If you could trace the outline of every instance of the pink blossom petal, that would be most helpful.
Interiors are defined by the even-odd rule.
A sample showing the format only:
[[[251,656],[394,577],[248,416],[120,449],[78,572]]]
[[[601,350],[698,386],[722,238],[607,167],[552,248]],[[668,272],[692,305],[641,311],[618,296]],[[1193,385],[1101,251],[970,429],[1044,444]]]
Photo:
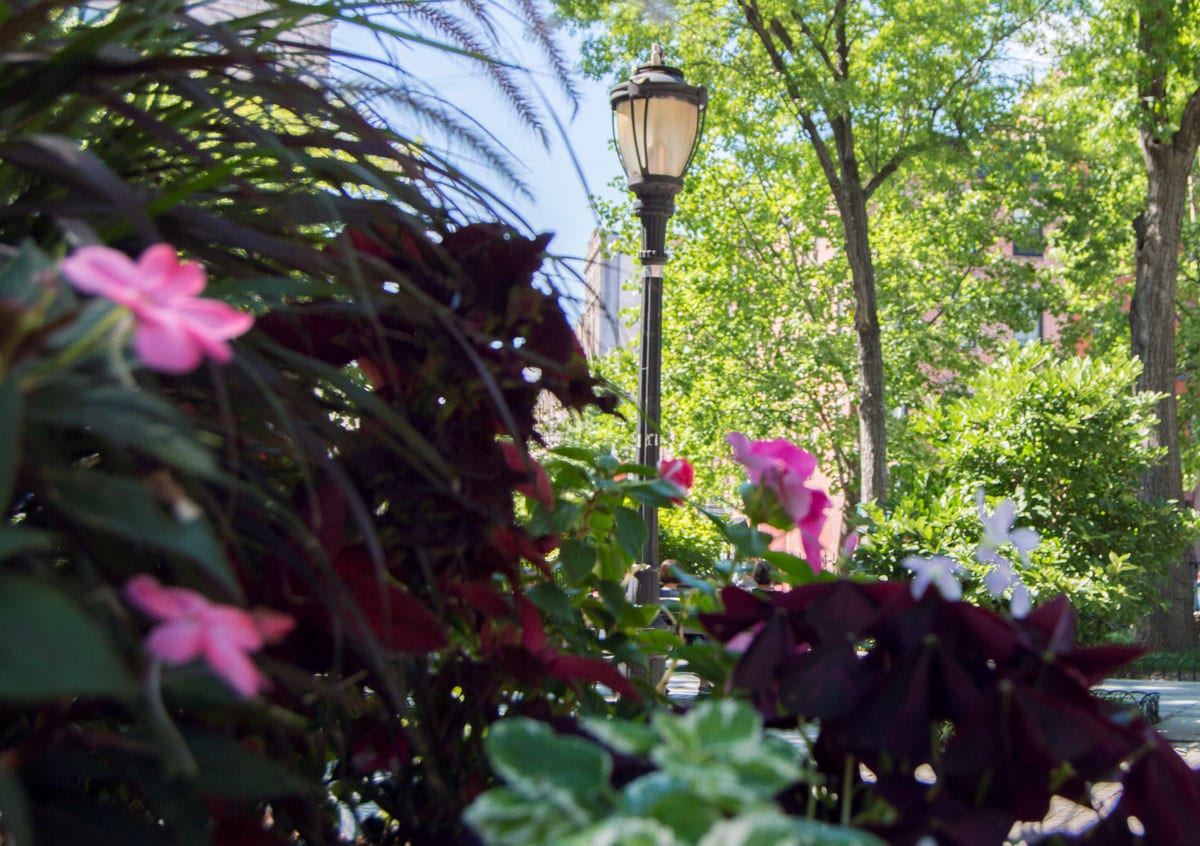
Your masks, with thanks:
[[[252,614],[240,608],[224,605],[215,605],[204,612],[203,623],[208,633],[208,641],[219,642],[248,653],[260,649],[264,643],[262,635]]]
[[[144,574],[139,574],[128,580],[123,591],[126,601],[140,610],[160,620],[172,620],[194,612],[209,604],[205,598],[196,592],[181,588],[163,587],[154,577]]]
[[[165,320],[140,320],[134,334],[134,348],[139,358],[149,367],[160,372],[173,373],[185,373],[193,370],[202,362],[203,350],[195,342],[193,337],[179,321],[172,319]]]
[[[159,243],[148,248],[138,257],[137,268],[142,277],[135,283],[159,302],[180,297],[190,298],[200,293],[206,287],[206,276],[203,266],[193,262],[179,262],[175,248],[171,244]]]
[[[680,494],[672,500],[677,504],[682,503],[682,498],[687,496],[693,484],[694,478],[694,470],[692,466],[686,459],[677,458],[659,462],[659,474],[662,479],[675,487]]]
[[[745,652],[759,633],[764,628],[764,624],[761,620],[750,629],[744,630],[733,636],[725,645],[726,650],[730,652],[741,653]]]
[[[222,364],[232,360],[232,351],[226,341],[245,333],[253,325],[253,317],[218,301],[196,297],[207,284],[202,265],[191,262],[180,262],[174,248],[168,244],[157,244],[146,249],[135,263],[122,253],[107,247],[82,247],[62,262],[63,275],[81,291],[106,297],[132,311],[137,324],[133,345],[140,358],[151,368],[170,373],[183,373],[195,369],[206,354]]]
[[[147,650],[153,655],[172,665],[183,664],[200,657],[204,651],[206,642],[204,630],[195,618],[185,618],[161,624],[153,629],[147,637],[145,643]]]
[[[134,261],[120,251],[105,246],[86,246],[77,249],[61,262],[62,273],[73,286],[84,293],[105,297],[121,305],[130,305],[141,300],[140,291],[130,282],[140,277]]]
[[[170,308],[157,308],[146,314],[146,325],[160,324],[178,335],[177,343],[190,345],[195,350],[196,362],[204,354],[221,363],[228,363],[232,358],[232,351],[224,339],[235,337],[249,330],[253,324],[253,317],[216,300],[192,299],[180,303]]]
[[[820,573],[822,569],[822,561],[821,556],[822,550],[818,535],[802,530],[801,537],[806,559],[814,573]]]
[[[804,479],[794,474],[783,474],[773,486],[783,508],[794,523],[803,528],[818,534],[825,521],[825,513],[830,503],[828,496],[824,491],[806,486]]]
[[[263,639],[267,643],[274,643],[280,640],[295,627],[296,621],[292,616],[266,609],[255,609],[252,614],[256,626]]]
[[[194,298],[171,306],[171,311],[187,324],[191,330],[208,338],[228,339],[240,336],[249,330],[254,322],[253,316],[238,310],[221,301],[210,299]]]
[[[748,472],[751,482],[758,484],[762,475],[773,470],[797,474],[803,479],[807,479],[816,470],[816,459],[811,454],[783,439],[750,442],[742,433],[733,432],[726,437],[733,449],[735,460],[744,465]]]
[[[204,653],[207,662],[213,671],[222,678],[241,695],[247,698],[252,696],[267,686],[267,680],[246,653],[229,642],[216,638],[211,638],[206,641]]]

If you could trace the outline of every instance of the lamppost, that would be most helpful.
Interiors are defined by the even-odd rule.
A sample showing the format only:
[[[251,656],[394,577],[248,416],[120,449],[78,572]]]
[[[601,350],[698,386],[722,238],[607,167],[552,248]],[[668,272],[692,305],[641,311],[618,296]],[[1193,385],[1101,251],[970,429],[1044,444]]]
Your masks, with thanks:
[[[708,92],[703,86],[688,86],[681,71],[664,65],[661,46],[652,46],[651,63],[637,67],[630,79],[615,86],[610,93],[617,147],[630,190],[636,195],[635,209],[642,223],[642,252],[643,277],[640,337],[638,462],[656,468],[659,462],[662,296],[662,270],[667,258],[665,247],[667,222],[674,212],[674,197],[684,187],[684,177],[700,139]],[[659,597],[657,508],[642,506],[648,532],[644,556],[648,568],[638,575],[637,603],[656,604]]]

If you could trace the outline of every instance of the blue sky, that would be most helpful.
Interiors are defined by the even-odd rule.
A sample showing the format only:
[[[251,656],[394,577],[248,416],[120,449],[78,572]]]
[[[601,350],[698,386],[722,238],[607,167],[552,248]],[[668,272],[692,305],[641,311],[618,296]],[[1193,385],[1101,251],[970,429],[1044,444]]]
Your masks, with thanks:
[[[522,41],[518,32],[502,32],[503,50],[526,66],[524,73],[525,88],[540,105],[551,139],[548,150],[537,136],[513,117],[511,109],[478,66],[439,51],[404,45],[397,50],[407,69],[421,68],[420,80],[481,124],[509,150],[520,176],[531,188],[531,200],[488,178],[486,168],[471,172],[471,157],[459,149],[454,162],[481,180],[512,205],[536,232],[555,232],[549,251],[568,258],[573,269],[582,272],[582,257],[596,222],[588,194],[615,201],[625,196],[623,177],[616,188],[612,184],[622,173],[617,157],[611,146],[611,110],[608,100],[609,84],[579,79],[580,98],[577,112],[541,64],[536,49]],[[342,24],[334,32],[334,46],[357,51],[375,50],[374,45]],[[564,36],[561,40],[572,62],[578,53],[575,44]],[[571,149],[580,164],[582,179],[571,159]],[[554,116],[562,125],[563,138],[553,120]]]

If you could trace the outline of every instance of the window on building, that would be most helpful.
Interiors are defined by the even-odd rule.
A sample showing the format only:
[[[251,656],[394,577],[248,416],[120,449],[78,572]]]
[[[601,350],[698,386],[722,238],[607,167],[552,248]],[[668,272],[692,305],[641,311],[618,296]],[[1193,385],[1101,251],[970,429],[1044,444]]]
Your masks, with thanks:
[[[1013,228],[1012,255],[1020,257],[1040,257],[1044,255],[1046,246],[1044,228],[1027,209],[1017,209],[1012,213]]]
[[[1018,331],[1014,332],[1014,339],[1022,346],[1030,342],[1042,340],[1043,334],[1043,317],[1039,315],[1033,327],[1027,331]]]

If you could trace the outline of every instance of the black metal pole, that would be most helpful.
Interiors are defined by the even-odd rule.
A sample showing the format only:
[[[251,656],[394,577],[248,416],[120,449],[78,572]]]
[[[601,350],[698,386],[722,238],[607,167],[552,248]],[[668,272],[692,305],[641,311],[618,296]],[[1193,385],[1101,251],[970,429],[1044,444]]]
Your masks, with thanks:
[[[645,264],[642,285],[641,340],[639,375],[639,394],[638,463],[657,469],[660,458],[661,394],[662,264]],[[659,552],[657,507],[647,504],[642,506],[642,513],[648,532],[643,557],[648,567],[638,573],[638,584],[636,600],[639,604],[659,604]]]
[[[662,305],[662,269],[666,260],[665,243],[667,223],[674,211],[674,196],[681,186],[673,183],[642,184],[636,189],[638,198],[635,207],[642,224],[642,251],[640,256],[643,266],[639,384],[638,460],[640,464],[657,469],[660,458],[661,408]],[[639,572],[636,600],[639,604],[659,604],[659,548],[657,507],[643,504],[642,511],[648,533],[643,556],[647,568]]]

